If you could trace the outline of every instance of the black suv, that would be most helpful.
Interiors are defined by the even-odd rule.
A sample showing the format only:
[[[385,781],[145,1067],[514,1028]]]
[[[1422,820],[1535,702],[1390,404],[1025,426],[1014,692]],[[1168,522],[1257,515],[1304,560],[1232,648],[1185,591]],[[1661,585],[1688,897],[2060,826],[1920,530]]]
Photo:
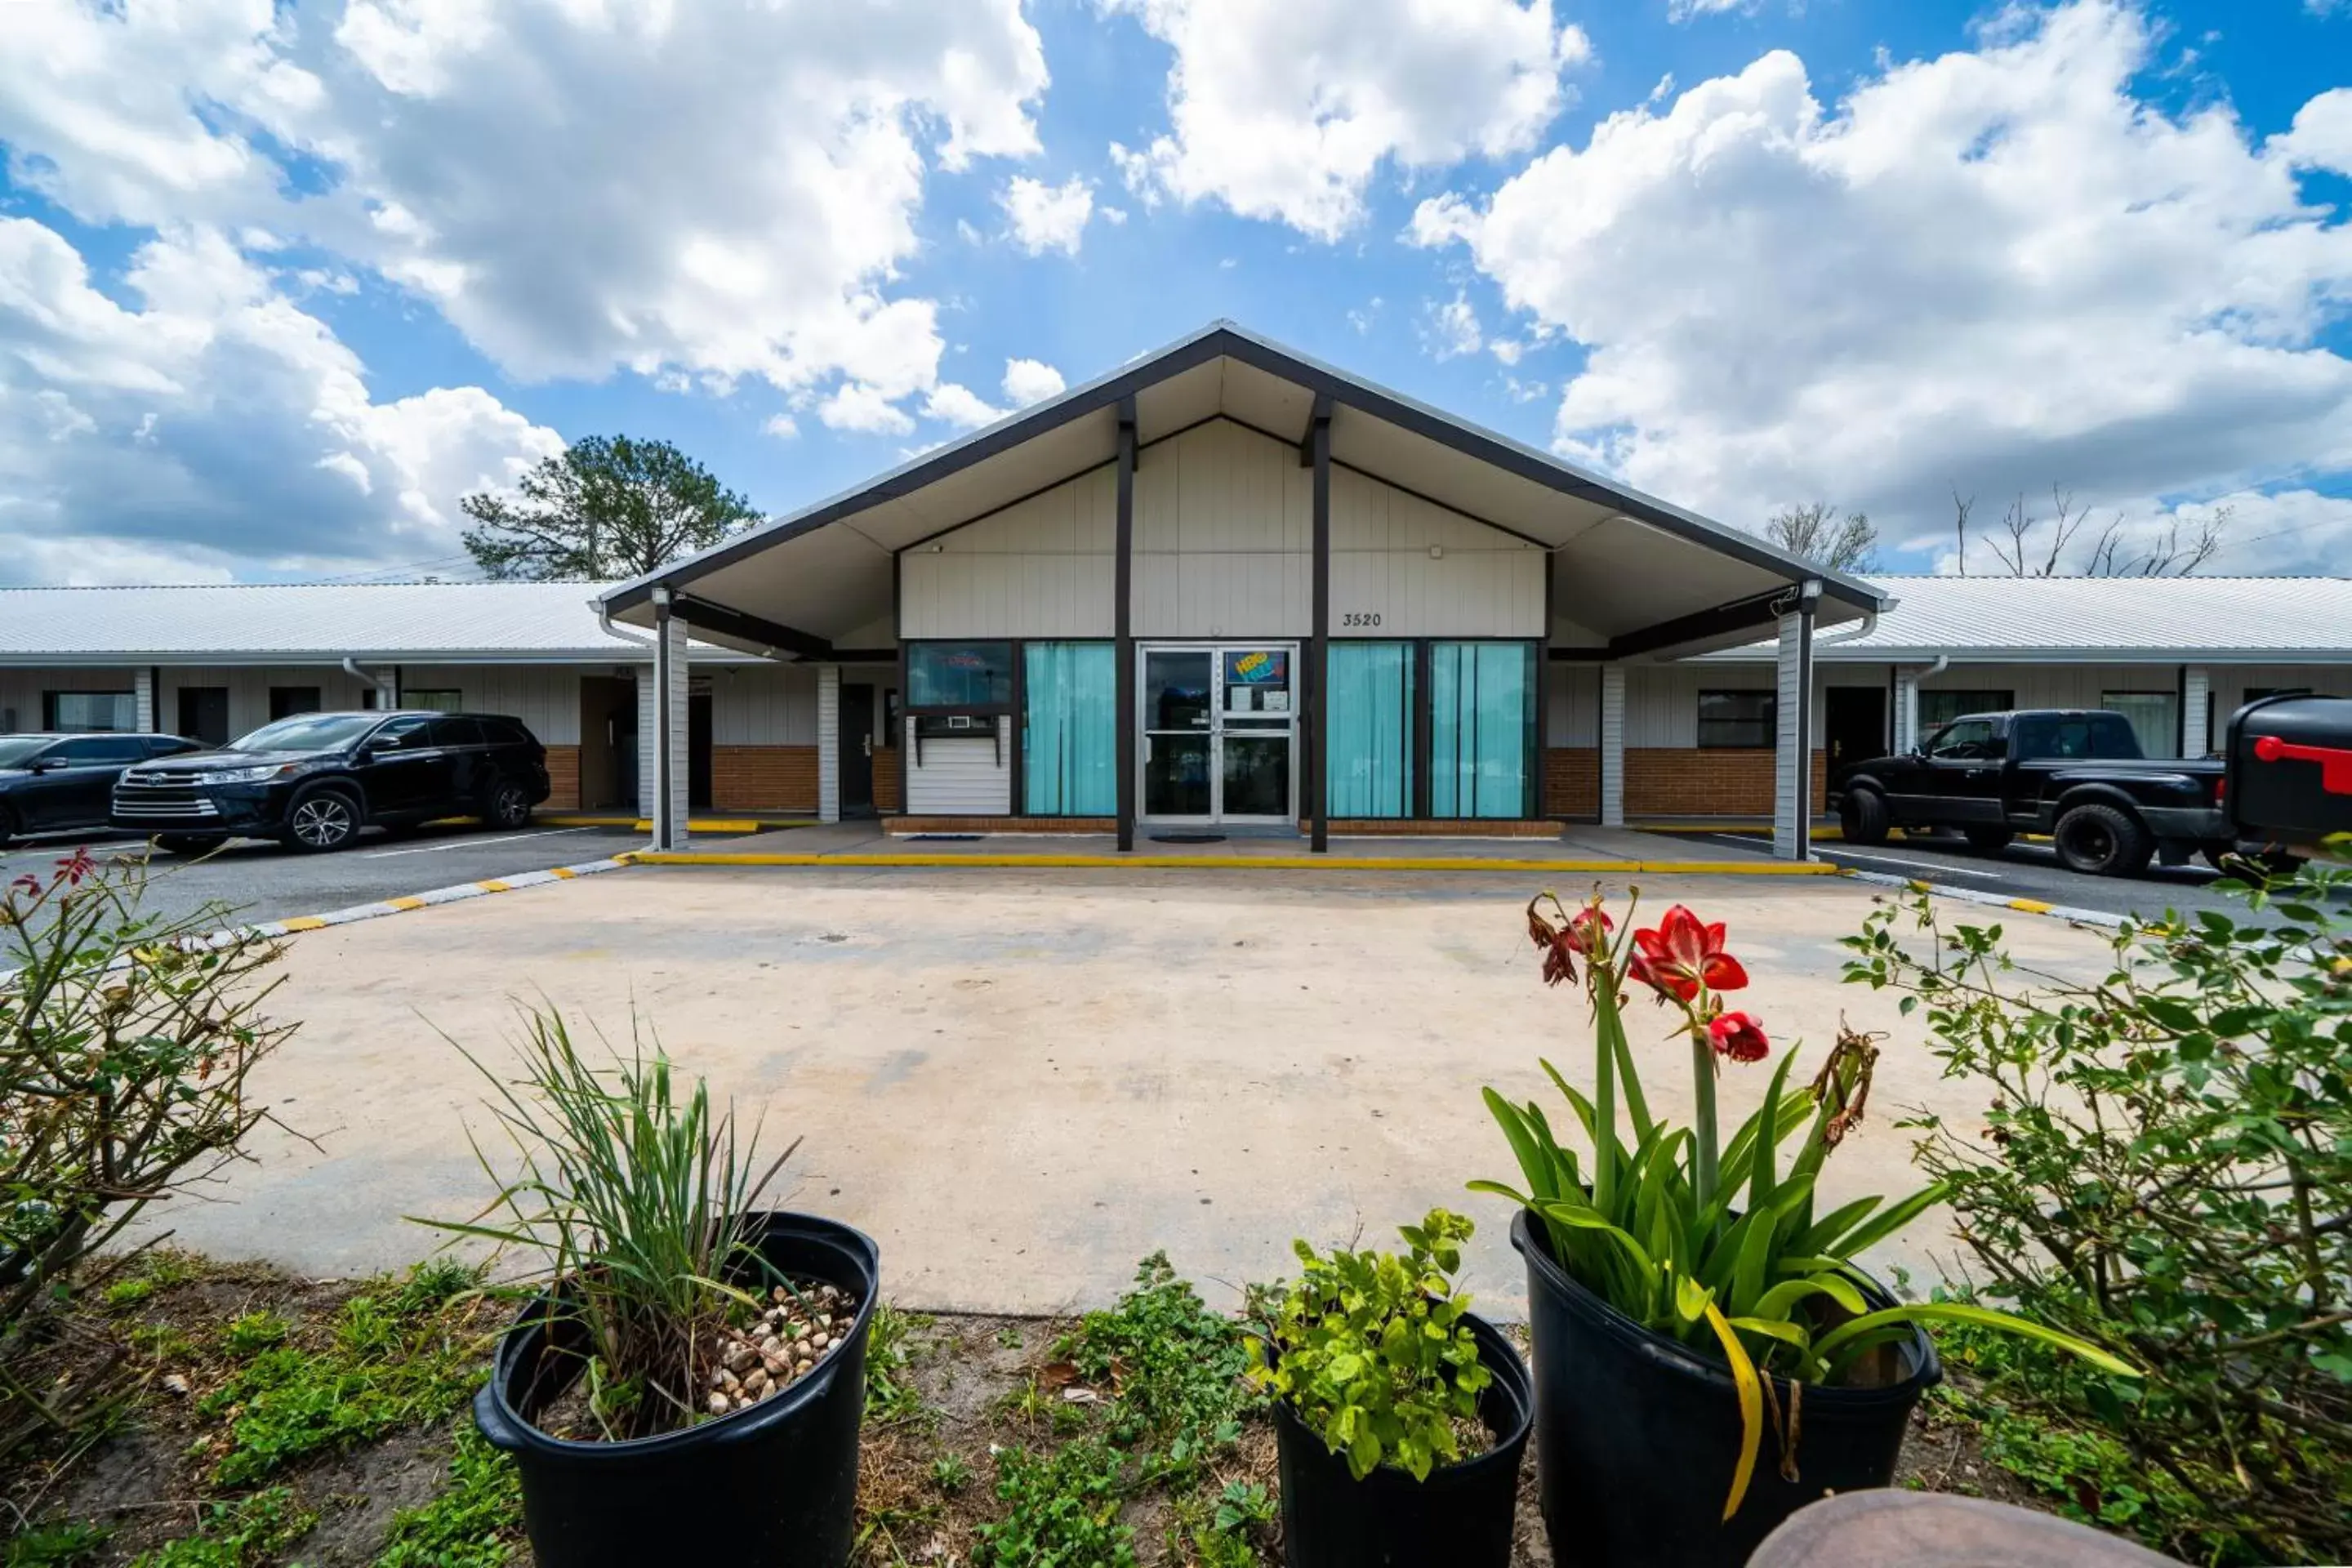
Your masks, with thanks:
[[[306,713],[268,724],[219,751],[147,763],[125,770],[113,789],[111,825],[154,836],[160,847],[173,853],[202,854],[235,836],[277,837],[289,848],[315,853],[346,847],[364,826],[402,826],[451,816],[474,815],[490,826],[519,828],[551,791],[544,748],[520,721],[509,717],[423,711]]]
[[[169,735],[141,733],[0,733],[0,847],[16,836],[104,827],[108,824],[110,794],[120,773],[130,764],[156,757],[198,751],[199,743]]]

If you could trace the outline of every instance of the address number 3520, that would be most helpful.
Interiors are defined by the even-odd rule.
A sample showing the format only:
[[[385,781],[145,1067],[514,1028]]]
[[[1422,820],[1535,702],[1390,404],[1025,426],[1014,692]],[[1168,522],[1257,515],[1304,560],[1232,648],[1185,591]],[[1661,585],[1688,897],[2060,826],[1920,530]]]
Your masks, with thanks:
[[[1382,623],[1381,614],[1375,612],[1345,612],[1340,619],[1345,627],[1379,627]]]

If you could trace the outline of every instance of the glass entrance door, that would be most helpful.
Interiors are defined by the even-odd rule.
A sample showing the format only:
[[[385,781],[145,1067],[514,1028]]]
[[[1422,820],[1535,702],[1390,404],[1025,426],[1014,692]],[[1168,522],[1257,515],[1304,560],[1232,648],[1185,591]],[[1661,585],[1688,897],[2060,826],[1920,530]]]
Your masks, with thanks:
[[[1161,822],[1269,823],[1295,821],[1296,649],[1294,644],[1144,647],[1139,662],[1142,818]]]

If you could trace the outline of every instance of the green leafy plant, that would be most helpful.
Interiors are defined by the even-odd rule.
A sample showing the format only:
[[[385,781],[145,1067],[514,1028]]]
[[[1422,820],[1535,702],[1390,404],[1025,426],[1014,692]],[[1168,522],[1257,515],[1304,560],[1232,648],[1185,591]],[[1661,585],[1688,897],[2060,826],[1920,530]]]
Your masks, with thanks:
[[[732,1108],[714,1114],[702,1080],[680,1096],[667,1058],[633,1034],[631,1052],[598,1068],[576,1047],[561,1015],[551,1009],[527,1014],[519,1082],[511,1082],[466,1054],[495,1088],[490,1110],[513,1145],[520,1173],[502,1180],[477,1141],[476,1156],[499,1188],[489,1204],[469,1222],[420,1221],[459,1236],[484,1238],[537,1259],[520,1288],[552,1289],[551,1311],[577,1324],[587,1339],[583,1373],[591,1415],[608,1438],[643,1437],[704,1419],[698,1399],[731,1316],[757,1308],[757,1297],[731,1280],[764,1267],[749,1228],[761,1198],[798,1142],[762,1169],[757,1165],[758,1128],[740,1141]]]
[[[1656,926],[1619,936],[1598,895],[1572,914],[1549,893],[1531,900],[1526,914],[1549,985],[1582,980],[1596,1025],[1594,1092],[1581,1094],[1547,1060],[1540,1064],[1583,1128],[1591,1165],[1559,1141],[1539,1104],[1515,1104],[1489,1087],[1484,1096],[1517,1157],[1527,1190],[1484,1180],[1469,1185],[1518,1202],[1538,1216],[1554,1258],[1575,1280],[1644,1327],[1723,1357],[1734,1379],[1744,1436],[1722,1515],[1730,1520],[1743,1502],[1760,1450],[1768,1397],[1776,1413],[1789,1405],[1766,1379],[1809,1383],[1885,1379],[1888,1347],[1923,1321],[1946,1321],[2000,1326],[2085,1358],[2118,1380],[2137,1375],[2122,1358],[2042,1324],[1959,1301],[1927,1301],[1874,1309],[1857,1287],[1853,1258],[1900,1230],[1947,1194],[1940,1182],[1890,1205],[1874,1194],[1817,1215],[1813,1189],[1823,1162],[1864,1114],[1877,1050],[1868,1037],[1844,1032],[1808,1089],[1788,1089],[1795,1050],[1783,1052],[1759,1109],[1724,1142],[1718,1142],[1714,1086],[1720,1061],[1761,1062],[1772,1048],[1758,1017],[1725,1007],[1722,994],[1748,985],[1747,971],[1725,947],[1725,929],[1674,905]],[[1648,989],[1675,1018],[1693,1057],[1696,1115],[1686,1129],[1651,1115],[1625,1026],[1622,999],[1635,984]],[[1784,1167],[1780,1147],[1794,1134],[1798,1148]]]
[[[961,1456],[950,1453],[938,1456],[931,1462],[929,1476],[933,1488],[944,1496],[955,1496],[969,1487],[971,1477],[971,1467]]]
[[[1006,1507],[1003,1519],[976,1527],[973,1568],[1134,1568],[1133,1531],[1117,1519],[1122,1502],[1122,1464],[1118,1453],[1096,1437],[1080,1437],[1043,1457],[1020,1447],[999,1452],[996,1497]]]
[[[292,1489],[281,1486],[230,1500],[201,1503],[197,1532],[171,1542],[136,1559],[132,1568],[256,1568],[277,1560],[317,1524],[318,1514],[299,1507]]]
[[[2261,889],[2226,883],[2250,908],[2129,922],[2114,933],[2106,973],[2090,979],[2026,970],[2009,955],[2000,926],[1953,922],[1925,895],[1882,905],[1850,941],[1849,981],[1899,992],[1905,1014],[1920,1017],[1947,1076],[1985,1084],[1989,1105],[1959,1124],[1920,1115],[1916,1157],[1949,1205],[1980,1294],[2148,1369],[2144,1380],[2016,1345],[1996,1358],[1972,1341],[1986,1405],[2035,1419],[2053,1441],[2009,1446],[2040,1484],[2051,1480],[2070,1447],[2090,1475],[2136,1469],[2148,1503],[2126,1522],[2165,1551],[2206,1561],[2352,1560],[2352,930],[2341,911],[2352,876],[2309,868]],[[2119,1449],[2127,1466],[2099,1465],[2102,1444]]]
[[[244,1093],[248,1074],[292,1032],[261,1013],[272,988],[259,974],[278,954],[277,943],[244,931],[218,936],[226,911],[215,905],[173,916],[146,910],[147,872],[138,863],[101,865],[77,849],[45,877],[26,872],[0,888],[0,1457],[29,1438],[65,1432],[112,1396],[102,1374],[58,1380],[30,1374],[25,1364],[48,1336],[35,1325],[68,1279],[119,1306],[135,1304],[154,1284],[143,1279],[108,1282],[114,1268],[100,1255],[151,1203],[217,1176],[268,1110]]]
[[[1421,1225],[1399,1227],[1408,1254],[1336,1250],[1323,1258],[1303,1240],[1295,1243],[1303,1276],[1281,1296],[1265,1344],[1256,1348],[1251,1380],[1284,1402],[1360,1479],[1386,1463],[1425,1481],[1433,1466],[1463,1458],[1457,1426],[1476,1422],[1479,1394],[1492,1381],[1471,1329],[1461,1321],[1471,1300],[1452,1279],[1475,1224],[1465,1216],[1433,1208]]]
[[[289,1323],[276,1313],[264,1310],[246,1313],[232,1321],[222,1331],[222,1348],[232,1356],[247,1358],[283,1342],[289,1332]]]
[[[933,1415],[925,1405],[908,1371],[915,1352],[909,1338],[914,1330],[929,1326],[930,1319],[880,1302],[870,1318],[866,1359],[866,1419],[869,1424],[898,1425],[926,1421]]]
[[[499,1568],[513,1558],[523,1531],[520,1478],[512,1460],[491,1447],[469,1425],[460,1425],[456,1433],[448,1488],[425,1505],[396,1513],[373,1568]]]
[[[399,1288],[385,1280],[383,1289],[361,1293],[344,1303],[324,1342],[295,1342],[283,1321],[266,1313],[247,1314],[228,1326],[225,1341],[246,1330],[246,1363],[197,1404],[198,1415],[226,1421],[227,1446],[211,1472],[215,1485],[236,1488],[267,1479],[302,1459],[378,1439],[402,1427],[443,1417],[463,1405],[481,1378],[480,1343],[467,1326],[446,1317],[439,1307],[404,1302]]]
[[[91,1522],[66,1521],[33,1526],[16,1531],[0,1548],[0,1568],[78,1568],[96,1556],[110,1534],[105,1527]]]
[[[1155,1252],[1139,1262],[1131,1288],[1110,1310],[1090,1312],[1054,1347],[1082,1380],[1115,1391],[1108,1425],[1108,1436],[1122,1447],[1142,1447],[1147,1477],[1187,1475],[1205,1456],[1237,1441],[1244,1415],[1263,1402],[1246,1377],[1251,1362],[1247,1337],[1239,1322],[1209,1310],[1192,1284],[1177,1275],[1164,1252]]]

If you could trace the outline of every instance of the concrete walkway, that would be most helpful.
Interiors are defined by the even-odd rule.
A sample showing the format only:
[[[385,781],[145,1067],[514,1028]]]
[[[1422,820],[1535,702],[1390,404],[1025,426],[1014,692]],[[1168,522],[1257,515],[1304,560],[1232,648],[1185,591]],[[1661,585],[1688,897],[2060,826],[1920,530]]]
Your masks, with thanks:
[[[470,1216],[491,1191],[466,1141],[468,1122],[497,1150],[481,1081],[442,1033],[501,1065],[518,1003],[547,1002],[625,1042],[633,1008],[678,1063],[765,1122],[764,1147],[804,1137],[782,1201],[841,1215],[877,1236],[891,1294],[909,1305],[1042,1313],[1108,1301],[1156,1247],[1196,1279],[1235,1285],[1291,1268],[1290,1238],[1381,1240],[1438,1203],[1477,1217],[1472,1282],[1497,1310],[1518,1310],[1522,1276],[1505,1242],[1508,1205],[1462,1190],[1470,1177],[1516,1178],[1507,1150],[1478,1098],[1482,1083],[1553,1104],[1536,1057],[1583,1076],[1591,1035],[1580,997],[1541,987],[1520,912],[1535,877],[1058,872],[638,868],[294,938],[271,1011],[304,1021],[295,1040],[256,1076],[254,1092],[319,1149],[265,1129],[212,1195],[152,1210],[189,1245],[328,1277],[401,1265],[436,1243],[402,1215]],[[1757,983],[1740,1000],[1816,1061],[1841,1016],[1890,1033],[1868,1123],[1836,1153],[1823,1188],[1832,1198],[1914,1187],[1899,1110],[1923,1101],[1966,1119],[1982,1105],[1979,1089],[1945,1081],[1888,997],[1838,984],[1839,939],[1859,926],[1871,897],[1851,882],[1644,878],[1642,908],[1653,918],[1675,899],[1724,921]],[[1633,1020],[1653,1103],[1676,1115],[1688,1102],[1688,1047],[1665,1039],[1665,1016],[1642,1006]],[[2096,940],[2053,921],[2015,921],[2018,952],[2090,974],[2105,952]],[[1727,1117],[1745,1115],[1767,1074],[1735,1067],[1722,1079]],[[1921,1268],[1929,1228],[1900,1255]],[[1572,900],[1591,879],[1557,882]]]

